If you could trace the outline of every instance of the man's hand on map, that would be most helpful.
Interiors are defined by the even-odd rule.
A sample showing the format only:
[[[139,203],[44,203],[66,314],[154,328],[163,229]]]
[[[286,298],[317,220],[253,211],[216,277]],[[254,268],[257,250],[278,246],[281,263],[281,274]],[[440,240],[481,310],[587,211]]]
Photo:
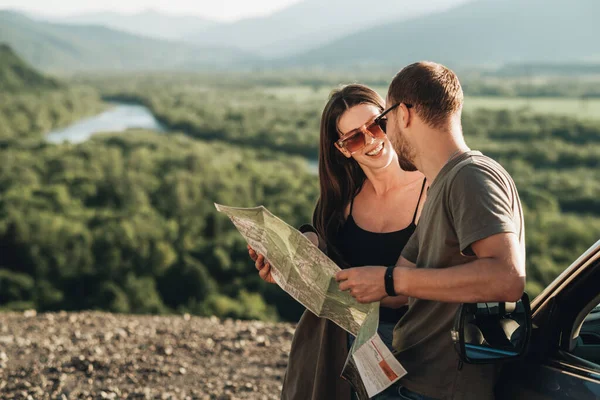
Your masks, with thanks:
[[[339,283],[339,289],[343,291],[347,291],[360,303],[370,303],[379,301],[388,295],[385,290],[384,278],[387,267],[359,267],[355,268],[351,268],[340,271],[336,274],[336,279]]]
[[[214,204],[218,211],[227,215],[248,243],[253,244],[247,248],[262,279],[268,282],[274,282],[273,276],[277,276],[277,283],[290,295],[318,317],[326,318],[357,337],[353,349],[349,352],[342,374],[355,388],[360,388],[361,398],[370,398],[383,391],[407,373],[406,371],[383,342],[377,333],[379,314],[379,303],[360,304],[349,296],[340,294],[335,285],[331,286],[331,279],[340,269],[326,254],[326,240],[320,240],[322,247],[317,246],[319,236],[313,227],[302,227],[295,229],[272,214],[265,207],[237,208]],[[374,280],[383,282],[385,268],[376,267],[369,269],[359,268],[342,273],[339,277],[344,281],[341,286],[351,284],[355,297],[364,302],[371,301],[373,290],[361,287],[360,283]],[[300,234],[304,234],[315,246],[310,245]],[[372,294],[364,297],[360,296],[363,292]]]

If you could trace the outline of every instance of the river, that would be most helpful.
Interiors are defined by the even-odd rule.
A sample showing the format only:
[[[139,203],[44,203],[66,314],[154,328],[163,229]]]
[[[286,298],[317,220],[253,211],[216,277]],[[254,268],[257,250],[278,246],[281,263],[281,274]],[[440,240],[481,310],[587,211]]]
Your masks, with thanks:
[[[81,120],[65,128],[50,132],[46,137],[49,142],[56,143],[68,142],[75,143],[80,143],[85,141],[95,134],[105,132],[124,132],[129,129],[136,128],[150,130],[160,132],[165,132],[166,130],[149,110],[146,106],[132,104],[118,103],[110,103],[113,107],[106,111],[98,115]]]
[[[65,142],[76,143],[80,143],[85,141],[95,134],[108,132],[113,133],[121,133],[133,128],[162,132],[168,131],[156,118],[148,108],[143,105],[113,102],[110,109],[98,115],[80,120],[65,128],[53,131],[47,134],[46,139],[52,143],[61,143]],[[317,160],[308,160],[309,169],[312,174],[318,175],[318,164]]]

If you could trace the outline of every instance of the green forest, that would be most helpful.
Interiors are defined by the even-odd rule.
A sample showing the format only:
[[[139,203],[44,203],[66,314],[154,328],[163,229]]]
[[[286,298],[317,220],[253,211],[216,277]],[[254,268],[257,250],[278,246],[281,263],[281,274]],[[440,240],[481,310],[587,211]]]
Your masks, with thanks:
[[[252,77],[242,74],[156,74],[140,75],[74,76],[54,84],[3,92],[0,96],[0,307],[4,309],[73,310],[92,309],[137,313],[184,313],[248,319],[296,320],[303,308],[274,285],[262,283],[248,256],[244,241],[227,218],[215,211],[214,202],[237,206],[264,205],[294,227],[309,221],[318,195],[318,183],[307,162],[318,156],[319,118],[329,90],[341,83],[361,81],[379,88],[388,85],[384,76],[368,76],[262,73]],[[514,177],[525,207],[528,276],[527,291],[534,296],[600,237],[600,122],[527,110],[466,109],[462,122],[469,145],[500,161]],[[43,139],[48,131],[109,108],[114,101],[139,103],[145,105],[169,131],[161,134],[139,130],[100,134],[81,144],[50,144]],[[498,79],[466,82],[467,96],[488,95],[481,90],[500,85]],[[554,97],[577,98],[582,92],[557,82]],[[507,91],[523,87],[516,81],[506,83]],[[530,96],[532,92],[521,89],[509,96]],[[11,87],[18,87],[13,73]]]

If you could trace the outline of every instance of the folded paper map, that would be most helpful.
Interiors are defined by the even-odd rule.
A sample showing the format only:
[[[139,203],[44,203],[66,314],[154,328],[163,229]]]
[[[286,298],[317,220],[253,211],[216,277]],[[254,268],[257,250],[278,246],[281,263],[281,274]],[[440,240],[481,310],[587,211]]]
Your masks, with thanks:
[[[235,208],[215,204],[218,211],[227,215],[252,248],[267,259],[271,266],[271,274],[280,287],[317,316],[331,320],[345,330],[356,337],[341,375],[351,383],[361,399],[369,398],[384,390],[405,375],[406,371],[385,345],[377,333],[377,328],[379,321],[379,303],[359,304],[348,292],[340,291],[334,275],[341,269],[301,233],[272,214],[265,207],[247,208]]]

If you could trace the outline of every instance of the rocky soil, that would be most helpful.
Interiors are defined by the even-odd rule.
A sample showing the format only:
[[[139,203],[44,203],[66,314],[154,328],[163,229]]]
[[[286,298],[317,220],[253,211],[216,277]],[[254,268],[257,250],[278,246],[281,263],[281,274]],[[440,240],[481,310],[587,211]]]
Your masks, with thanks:
[[[293,325],[211,319],[185,316],[134,316],[93,312],[77,313],[54,313],[36,314],[33,310],[22,313],[0,313],[0,399],[238,399],[278,399],[294,329]]]

